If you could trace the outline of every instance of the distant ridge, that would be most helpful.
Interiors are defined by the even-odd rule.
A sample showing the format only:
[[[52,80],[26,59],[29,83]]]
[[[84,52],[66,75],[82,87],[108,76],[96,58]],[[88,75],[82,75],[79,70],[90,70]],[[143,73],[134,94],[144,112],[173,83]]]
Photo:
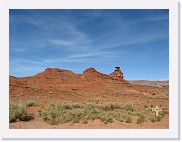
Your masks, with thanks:
[[[13,76],[9,76],[10,84],[10,95],[15,96],[18,94],[29,97],[30,96],[36,96],[41,94],[45,97],[51,96],[49,94],[58,98],[61,96],[65,98],[76,99],[68,94],[73,94],[83,100],[88,97],[87,94],[99,94],[100,97],[102,94],[111,95],[136,95],[134,96],[143,95],[151,95],[155,92],[156,95],[168,95],[168,86],[163,84],[168,84],[168,82],[163,83],[143,81],[128,81],[124,79],[124,75],[118,67],[110,74],[105,74],[98,72],[95,68],[91,68],[84,70],[82,74],[76,74],[69,70],[60,69],[56,68],[48,68],[41,72],[33,76],[25,77],[19,77],[17,78]],[[144,83],[144,87],[142,87],[143,85]],[[78,95],[81,94],[81,96]]]

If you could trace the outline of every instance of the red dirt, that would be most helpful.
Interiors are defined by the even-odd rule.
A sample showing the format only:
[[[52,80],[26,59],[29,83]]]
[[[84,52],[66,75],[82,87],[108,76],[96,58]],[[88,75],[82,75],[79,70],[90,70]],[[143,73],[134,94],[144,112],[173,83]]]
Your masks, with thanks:
[[[114,77],[110,75],[104,74],[98,72],[93,68],[86,69],[82,74],[76,74],[68,70],[64,70],[52,68],[49,68],[44,71],[34,76],[28,77],[17,78],[17,77],[10,76],[10,100],[13,101],[24,102],[30,100],[32,100],[39,104],[39,106],[45,106],[51,102],[74,101],[82,102],[99,101],[99,103],[110,103],[112,102],[121,104],[128,103],[132,103],[139,109],[144,109],[144,105],[151,106],[151,105],[155,106],[157,105],[165,108],[169,108],[168,84],[158,86],[141,84],[130,82],[119,77]],[[145,122],[139,125],[137,123],[115,122],[108,124],[104,124],[98,120],[92,121],[87,124],[76,124],[72,125],[68,124],[63,124],[54,126],[47,124],[40,119],[37,115],[38,107],[27,108],[29,112],[34,115],[35,119],[28,122],[20,122],[10,123],[10,128],[126,128],[155,128],[169,128],[169,119],[167,114],[164,119],[159,122],[154,123],[152,122]],[[160,84],[161,82],[157,82]]]

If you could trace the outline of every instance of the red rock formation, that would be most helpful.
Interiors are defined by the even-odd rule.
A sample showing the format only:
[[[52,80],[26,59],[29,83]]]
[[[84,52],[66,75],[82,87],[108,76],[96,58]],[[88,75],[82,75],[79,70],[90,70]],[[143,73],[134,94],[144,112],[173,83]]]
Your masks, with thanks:
[[[109,75],[101,73],[97,71],[93,68],[89,68],[87,69],[81,74],[82,78],[86,78],[90,80],[107,79],[111,79],[111,77]]]
[[[110,74],[111,77],[115,79],[123,79],[124,78],[123,74],[120,69],[120,67],[114,67],[116,68],[115,71]]]

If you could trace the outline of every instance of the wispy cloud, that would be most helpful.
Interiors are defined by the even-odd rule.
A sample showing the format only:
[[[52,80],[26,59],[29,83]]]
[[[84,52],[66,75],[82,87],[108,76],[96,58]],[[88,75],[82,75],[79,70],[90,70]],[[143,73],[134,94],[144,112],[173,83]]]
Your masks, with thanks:
[[[146,48],[158,41],[168,40],[168,15],[160,12],[148,14],[144,13],[145,14],[140,13],[136,19],[135,12],[127,14],[127,12],[118,10],[54,10],[50,11],[46,10],[32,10],[28,11],[24,10],[24,12],[10,13],[10,50],[11,54],[10,63],[10,69],[17,74],[19,69],[29,71],[31,67],[37,68],[37,72],[46,67],[53,67],[65,66],[65,67],[77,65],[79,69],[83,65],[93,65],[98,63],[102,64],[105,63],[111,64],[120,63],[127,56],[132,57],[132,52],[126,49],[131,46],[146,46]],[[149,54],[145,51],[141,55]]]
[[[165,20],[169,20],[169,16],[167,15],[160,15],[156,16],[152,16],[148,17],[150,16],[146,17],[145,17],[144,21],[158,21]]]
[[[65,40],[59,39],[61,40],[55,39],[48,39],[49,42],[59,46],[72,46],[73,45],[72,41]]]

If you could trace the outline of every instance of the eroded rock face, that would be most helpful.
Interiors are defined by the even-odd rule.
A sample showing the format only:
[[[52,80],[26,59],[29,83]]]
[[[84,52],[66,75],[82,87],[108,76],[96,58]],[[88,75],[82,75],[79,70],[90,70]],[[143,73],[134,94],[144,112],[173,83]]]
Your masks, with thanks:
[[[82,78],[84,77],[90,80],[106,79],[111,79],[109,75],[98,72],[95,68],[89,68],[87,69],[81,74]]]
[[[111,77],[115,79],[123,79],[124,78],[123,74],[120,69],[120,67],[114,67],[116,68],[115,71],[110,74]]]
[[[90,68],[86,69],[83,73],[83,74],[87,74],[98,73],[95,69],[96,68]]]
[[[37,74],[36,76],[35,74],[35,77],[48,78],[60,78],[64,79],[65,78],[66,80],[71,79],[69,80],[74,79],[80,78],[78,77],[80,76],[76,74],[69,70],[65,70],[56,68],[46,68],[48,69],[44,69],[46,70],[42,72]]]

